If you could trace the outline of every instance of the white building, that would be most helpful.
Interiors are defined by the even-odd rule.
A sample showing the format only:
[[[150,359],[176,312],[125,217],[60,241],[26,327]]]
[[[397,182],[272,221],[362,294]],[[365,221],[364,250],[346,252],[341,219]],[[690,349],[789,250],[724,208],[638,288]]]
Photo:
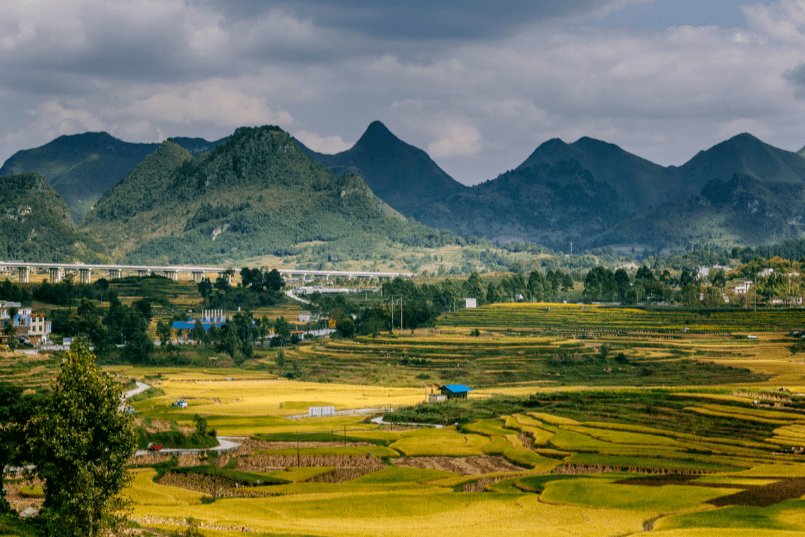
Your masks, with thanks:
[[[16,337],[23,338],[33,345],[45,344],[49,343],[49,336],[51,332],[51,322],[46,319],[44,314],[33,313],[32,309],[24,307],[18,302],[6,302],[0,302],[0,324],[4,325],[10,323],[15,329]],[[12,309],[15,313],[12,319],[11,315]]]
[[[18,302],[0,301],[0,321],[8,320],[10,317],[10,310],[12,309],[21,310],[22,304]]]
[[[737,285],[734,289],[735,295],[747,295],[752,286],[752,281],[743,281]]]
[[[477,308],[477,299],[475,298],[465,298],[465,308],[469,309],[473,309]]]
[[[770,276],[774,273],[774,269],[772,268],[766,268],[762,270],[757,274],[761,277],[766,278]]]
[[[32,314],[30,317],[30,323],[28,329],[28,340],[33,344],[45,344],[49,342],[49,336],[51,332],[51,322],[46,319],[44,314]]]

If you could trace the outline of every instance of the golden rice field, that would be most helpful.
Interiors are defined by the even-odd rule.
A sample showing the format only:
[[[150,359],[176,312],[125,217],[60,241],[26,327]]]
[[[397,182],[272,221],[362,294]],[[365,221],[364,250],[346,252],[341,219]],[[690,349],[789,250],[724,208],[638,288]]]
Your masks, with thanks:
[[[133,469],[134,480],[128,490],[135,520],[141,525],[166,530],[181,529],[192,516],[207,535],[232,535],[246,532],[267,535],[409,535],[413,532],[497,535],[637,535],[649,527],[663,535],[694,535],[705,528],[721,526],[753,535],[785,535],[805,531],[805,522],[799,514],[805,507],[805,455],[790,452],[791,441],[804,446],[805,415],[798,411],[752,406],[741,395],[731,395],[732,405],[721,395],[677,391],[669,395],[680,400],[679,410],[699,420],[700,435],[669,425],[639,425],[601,419],[593,408],[591,420],[580,419],[584,409],[545,404],[546,411],[531,411],[475,421],[461,427],[392,429],[365,423],[361,416],[293,420],[283,417],[285,408],[268,405],[255,445],[238,452],[226,465],[236,470],[255,457],[284,459],[286,467],[258,475],[285,476],[285,483],[242,487],[242,494],[210,501],[207,493],[160,483],[156,469]],[[346,481],[320,482],[310,478],[332,469],[312,464],[338,465],[340,460],[360,453],[380,457],[379,466]],[[230,396],[238,383],[243,401],[259,400],[275,381],[204,380],[196,383],[207,388],[209,398]],[[352,406],[362,403],[366,388],[319,384],[320,398]],[[169,399],[186,389],[187,377],[177,383],[167,374],[160,384]],[[722,426],[721,415],[729,416],[733,434],[730,438],[707,435]],[[456,468],[481,459],[489,465],[482,473],[465,473]],[[752,492],[758,490],[779,495],[780,501],[764,506]],[[273,401],[295,399],[295,390],[274,388]],[[144,415],[158,410],[157,399],[136,403]],[[256,419],[254,406],[225,420]],[[211,408],[200,406],[190,411],[206,414]],[[284,382],[305,391],[309,384]],[[301,467],[295,466],[294,452],[301,453]],[[341,443],[342,427],[349,440]]]
[[[362,416],[288,420],[288,415],[308,404],[333,404],[339,409],[358,408],[375,401],[383,402],[384,390],[376,387],[249,378],[245,372],[231,380],[211,372],[165,371],[157,382],[165,394],[136,404],[143,416],[182,418],[178,413],[206,415],[223,433],[256,436],[256,444],[239,452],[226,463],[236,471],[282,479],[282,483],[243,487],[234,494],[211,502],[208,493],[161,483],[155,469],[137,468],[129,492],[135,520],[141,525],[165,531],[182,530],[190,516],[205,535],[410,535],[415,532],[451,535],[638,535],[648,530],[661,535],[737,535],[790,536],[805,532],[805,455],[795,450],[805,445],[805,416],[794,392],[779,393],[764,386],[677,387],[673,389],[623,388],[602,390],[593,386],[492,388],[476,392],[471,400],[482,401],[501,391],[518,395],[544,393],[539,409],[475,420],[459,427],[394,429],[367,423]],[[339,478],[335,467],[356,456],[373,457],[371,468]],[[397,388],[392,391],[406,404],[423,399],[421,389]],[[187,397],[192,406],[181,411],[165,407],[178,396]],[[252,460],[270,461],[283,467],[258,468]],[[655,409],[639,412],[648,400],[658,403]],[[136,376],[146,371],[132,370],[126,374]],[[331,473],[336,481],[320,480]]]
[[[260,359],[261,370],[117,367],[107,368],[121,379],[143,379],[158,390],[134,404],[139,420],[191,426],[195,415],[205,416],[219,435],[241,437],[241,446],[212,465],[192,456],[133,459],[132,482],[126,491],[133,521],[157,535],[181,534],[192,524],[204,535],[364,536],[455,535],[637,536],[648,532],[666,537],[733,536],[788,537],[805,534],[805,356],[792,353],[788,332],[805,320],[800,311],[781,316],[774,312],[662,312],[573,305],[494,305],[450,315],[432,329],[345,340],[319,341],[284,350],[286,361],[297,361],[303,380],[279,379],[274,350]],[[466,402],[422,407],[428,386],[461,381],[476,388]],[[379,424],[368,421],[393,406],[401,416],[446,418],[441,428],[412,424]],[[299,418],[312,406],[331,406],[345,414],[322,418]],[[382,409],[368,414],[345,413],[357,409]],[[171,406],[180,398],[188,402],[187,409]]]

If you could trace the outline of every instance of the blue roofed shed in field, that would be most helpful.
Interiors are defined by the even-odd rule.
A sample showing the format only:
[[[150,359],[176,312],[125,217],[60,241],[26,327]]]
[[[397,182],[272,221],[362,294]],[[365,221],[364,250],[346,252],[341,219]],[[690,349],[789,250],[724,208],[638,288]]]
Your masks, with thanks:
[[[449,384],[441,386],[440,390],[441,394],[447,396],[448,399],[459,398],[467,398],[468,394],[472,389],[465,385],[461,384]]]

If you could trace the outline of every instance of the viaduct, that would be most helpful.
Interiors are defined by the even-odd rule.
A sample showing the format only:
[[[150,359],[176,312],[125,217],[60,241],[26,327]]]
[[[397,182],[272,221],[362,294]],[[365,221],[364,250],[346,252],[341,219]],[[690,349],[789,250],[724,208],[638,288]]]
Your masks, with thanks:
[[[230,268],[202,266],[170,266],[62,263],[40,263],[34,262],[0,261],[0,271],[11,272],[16,271],[18,282],[28,283],[32,271],[47,270],[50,283],[56,283],[62,280],[67,272],[77,273],[81,284],[91,283],[94,272],[104,274],[110,279],[117,279],[125,275],[135,275],[143,277],[153,274],[161,275],[177,281],[180,274],[190,274],[194,282],[199,282],[209,275],[231,279],[236,270]],[[277,269],[283,276],[290,278],[298,277],[307,278],[316,277],[329,279],[335,277],[374,279],[392,279],[397,277],[408,278],[413,277],[412,273],[394,272],[347,271],[324,270]]]

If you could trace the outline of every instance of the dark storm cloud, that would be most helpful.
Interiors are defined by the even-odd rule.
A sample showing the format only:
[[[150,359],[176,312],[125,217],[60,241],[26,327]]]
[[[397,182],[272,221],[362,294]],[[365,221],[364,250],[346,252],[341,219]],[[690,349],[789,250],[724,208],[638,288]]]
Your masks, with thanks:
[[[622,0],[506,0],[495,2],[484,0],[415,0],[401,1],[345,0],[337,2],[326,0],[282,0],[267,2],[256,0],[230,2],[225,0],[198,0],[197,4],[214,5],[232,18],[249,18],[258,16],[268,10],[280,8],[311,20],[318,25],[383,39],[476,40],[513,33],[524,26],[538,22],[602,12],[614,6],[629,3]]]
[[[0,3],[0,161],[21,148],[43,144],[60,134],[102,129],[131,141],[153,141],[180,134],[219,138],[241,125],[280,124],[313,148],[330,153],[350,147],[370,121],[381,118],[399,136],[426,150],[461,181],[476,182],[517,164],[541,142],[556,136],[571,140],[586,135],[606,139],[660,163],[680,163],[701,148],[746,130],[772,142],[802,145],[801,126],[805,113],[805,67],[800,66],[805,39],[805,4],[800,0],[712,0],[732,13],[742,12],[746,24],[738,28],[733,15],[724,26],[720,9],[708,8],[705,26],[697,24],[703,12],[693,0],[530,1],[434,0],[138,0],[134,2],[25,0]],[[674,12],[673,23],[645,21],[665,21],[669,8]]]

